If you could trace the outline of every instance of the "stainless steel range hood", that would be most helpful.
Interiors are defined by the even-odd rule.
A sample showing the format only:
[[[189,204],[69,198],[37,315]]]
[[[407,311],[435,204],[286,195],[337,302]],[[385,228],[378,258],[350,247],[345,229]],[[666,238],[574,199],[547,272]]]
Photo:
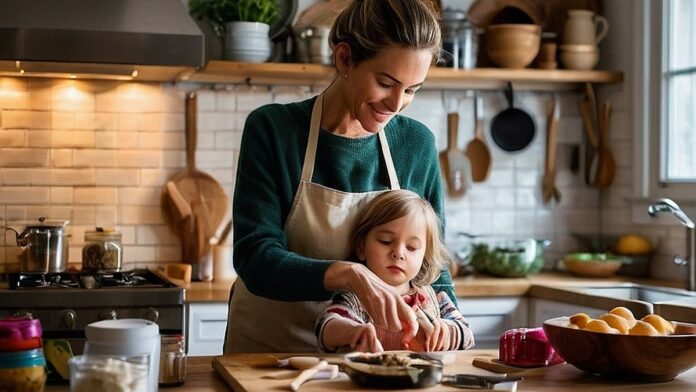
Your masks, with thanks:
[[[149,80],[171,80],[183,72],[190,71],[204,64],[204,39],[202,33],[180,0],[0,0],[0,74],[28,76],[73,77]]]

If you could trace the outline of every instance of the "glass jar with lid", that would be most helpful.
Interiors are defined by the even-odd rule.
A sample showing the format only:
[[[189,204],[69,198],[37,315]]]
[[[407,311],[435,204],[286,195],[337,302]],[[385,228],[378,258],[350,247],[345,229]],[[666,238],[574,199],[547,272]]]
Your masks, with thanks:
[[[110,272],[120,271],[122,267],[123,251],[121,240],[121,233],[115,230],[97,227],[95,231],[86,231],[84,237],[85,243],[82,250],[82,270],[89,272],[107,271]]]
[[[185,337],[182,335],[162,335],[161,340],[159,379],[159,386],[178,386],[184,383],[186,375]]]

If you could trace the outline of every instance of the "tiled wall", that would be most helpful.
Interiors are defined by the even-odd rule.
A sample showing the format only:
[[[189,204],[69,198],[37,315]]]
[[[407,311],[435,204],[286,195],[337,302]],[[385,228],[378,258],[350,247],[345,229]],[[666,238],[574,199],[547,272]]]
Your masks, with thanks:
[[[79,264],[84,232],[96,226],[116,226],[123,234],[125,268],[149,266],[178,260],[180,249],[178,240],[165,225],[160,212],[159,195],[165,181],[184,166],[184,95],[187,90],[198,89],[198,134],[197,165],[220,181],[228,193],[232,194],[238,148],[246,115],[260,105],[270,102],[288,102],[307,98],[317,93],[308,88],[281,86],[269,87],[173,85],[112,82],[5,78],[0,81],[0,215],[5,223],[13,224],[43,216],[71,220],[70,261]],[[458,248],[456,232],[509,235],[552,239],[554,243],[549,262],[576,245],[572,232],[593,233],[598,232],[599,194],[583,184],[579,176],[570,172],[568,160],[569,145],[562,145],[559,152],[558,185],[563,195],[561,206],[544,206],[540,201],[540,179],[543,173],[547,93],[520,92],[516,98],[519,105],[530,112],[536,121],[537,133],[530,147],[517,154],[504,153],[490,142],[493,158],[492,172],[488,182],[473,185],[464,198],[447,200],[448,237],[453,248]],[[473,135],[472,98],[464,91],[433,91],[421,91],[405,114],[423,121],[436,133],[440,150],[445,148],[446,109],[460,112],[459,147],[464,148]],[[561,141],[578,142],[581,128],[572,93],[559,94],[562,104]],[[492,117],[506,106],[500,92],[484,92],[483,96],[486,130]],[[14,237],[8,234],[1,269],[17,269]]]

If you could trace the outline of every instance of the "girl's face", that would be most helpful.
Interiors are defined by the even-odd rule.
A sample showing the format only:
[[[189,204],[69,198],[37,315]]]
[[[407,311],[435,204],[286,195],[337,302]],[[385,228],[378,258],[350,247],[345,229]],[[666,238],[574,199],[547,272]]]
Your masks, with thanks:
[[[432,60],[432,51],[394,47],[381,50],[372,58],[350,67],[347,73],[348,77],[346,85],[346,97],[351,117],[359,122],[364,130],[372,133],[380,131],[394,116],[410,104],[416,92],[421,86],[425,79]]]
[[[358,249],[357,255],[360,260],[365,260],[367,267],[384,281],[397,289],[400,294],[407,294],[410,289],[409,283],[420,271],[424,258],[426,247],[427,225],[422,213],[413,212],[408,215],[375,227],[369,231],[362,249]]]

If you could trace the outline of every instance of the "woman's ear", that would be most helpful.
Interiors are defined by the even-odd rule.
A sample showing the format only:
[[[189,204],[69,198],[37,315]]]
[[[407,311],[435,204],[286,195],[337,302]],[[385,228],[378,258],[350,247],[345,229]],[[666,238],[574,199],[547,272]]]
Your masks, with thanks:
[[[351,49],[349,44],[345,42],[341,42],[334,47],[334,62],[339,73],[339,75],[346,75],[352,63],[351,58]]]

